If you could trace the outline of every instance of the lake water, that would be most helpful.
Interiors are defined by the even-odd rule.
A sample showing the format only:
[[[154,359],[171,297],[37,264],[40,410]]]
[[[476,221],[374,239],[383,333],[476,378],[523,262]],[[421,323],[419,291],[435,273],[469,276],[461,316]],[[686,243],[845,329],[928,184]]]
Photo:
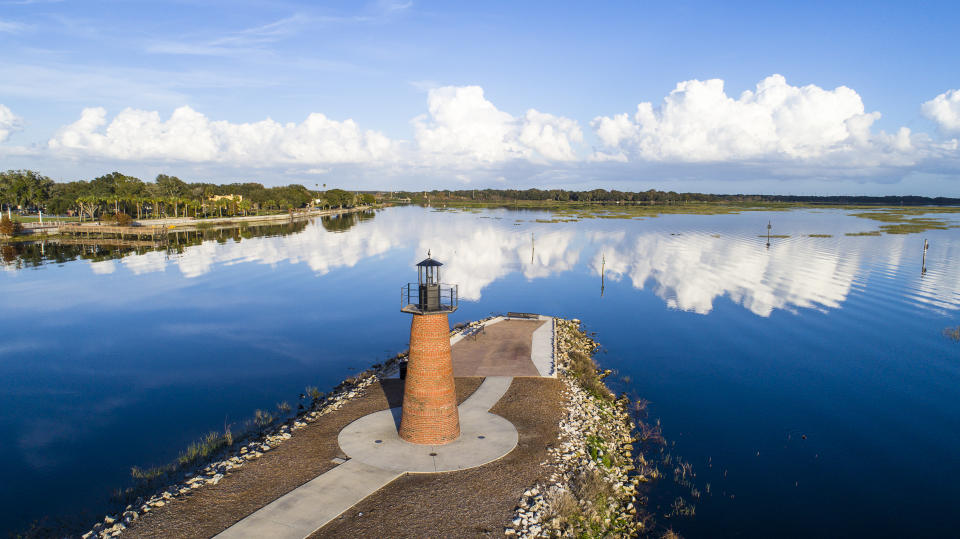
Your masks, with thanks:
[[[285,401],[295,404],[307,384],[325,389],[407,347],[409,316],[399,312],[399,287],[417,276],[413,265],[430,251],[445,264],[443,281],[458,284],[462,303],[451,323],[508,311],[526,311],[580,318],[604,347],[597,361],[618,373],[608,379],[616,389],[651,400],[650,418],[660,418],[671,459],[691,462],[701,499],[673,483],[669,470],[651,495],[662,522],[691,537],[956,536],[955,506],[960,494],[960,345],[943,336],[944,327],[960,325],[960,233],[953,229],[876,237],[843,235],[877,228],[875,223],[835,209],[720,215],[668,215],[643,220],[597,219],[544,224],[550,213],[502,210],[466,212],[407,207],[387,209],[361,219],[350,217],[259,231],[207,233],[209,240],[168,251],[79,250],[75,247],[4,248],[0,277],[0,532],[15,531],[44,514],[102,518],[111,490],[130,484],[129,467],[166,463],[195,438]],[[680,494],[697,507],[694,518],[661,518]],[[920,275],[923,238],[930,239],[926,275]],[[768,220],[784,238],[762,239]]]

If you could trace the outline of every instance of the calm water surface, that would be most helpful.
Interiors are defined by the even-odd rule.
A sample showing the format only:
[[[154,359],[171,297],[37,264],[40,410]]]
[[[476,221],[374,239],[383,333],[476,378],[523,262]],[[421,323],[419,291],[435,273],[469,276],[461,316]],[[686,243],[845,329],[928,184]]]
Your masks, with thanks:
[[[506,211],[452,212],[411,207],[382,210],[374,218],[316,222],[264,237],[234,234],[168,252],[78,254],[46,245],[42,253],[5,250],[0,273],[0,328],[0,532],[15,531],[44,514],[103,516],[111,490],[129,484],[129,467],[168,463],[193,439],[283,401],[294,402],[306,384],[326,388],[406,347],[410,317],[399,312],[399,286],[416,277],[412,265],[430,250],[445,264],[444,281],[459,284],[462,303],[452,323],[507,311],[526,311],[580,318],[604,346],[599,363],[616,371],[615,388],[651,400],[651,417],[661,419],[671,457],[692,463],[700,499],[664,478],[651,496],[661,518],[677,495],[696,505],[696,517],[659,520],[691,537],[954,536],[960,480],[960,346],[941,335],[944,327],[960,325],[960,236],[955,229],[900,236],[852,237],[843,233],[875,229],[875,223],[837,211],[749,212],[737,215],[674,215],[644,220],[590,219],[567,223],[541,223],[548,213]],[[923,238],[930,239],[926,275],[920,273]],[[782,239],[759,238],[769,219]]]

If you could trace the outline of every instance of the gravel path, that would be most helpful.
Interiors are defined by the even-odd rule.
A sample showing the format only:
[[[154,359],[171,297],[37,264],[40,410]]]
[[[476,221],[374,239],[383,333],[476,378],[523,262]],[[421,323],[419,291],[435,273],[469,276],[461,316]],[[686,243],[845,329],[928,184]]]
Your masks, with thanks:
[[[361,502],[340,517],[319,530],[310,538],[375,537],[502,537],[504,529],[514,516],[514,510],[525,489],[539,481],[545,481],[550,473],[540,464],[547,459],[547,449],[558,440],[558,425],[564,412],[561,380],[546,378],[515,378],[509,390],[490,411],[511,421],[520,432],[519,445],[504,458],[480,467],[464,471],[434,474],[414,474],[401,477]]]
[[[337,444],[337,435],[342,428],[356,419],[373,412],[401,405],[403,388],[401,380],[392,379],[373,384],[360,396],[347,402],[342,409],[324,416],[295,433],[292,438],[259,459],[248,462],[241,468],[228,474],[216,485],[209,485],[167,505],[143,515],[122,534],[123,538],[207,538],[216,534],[270,502],[334,467],[332,459],[342,454]],[[458,403],[466,399],[482,383],[482,378],[457,378],[456,383]],[[518,488],[528,482],[517,482]]]

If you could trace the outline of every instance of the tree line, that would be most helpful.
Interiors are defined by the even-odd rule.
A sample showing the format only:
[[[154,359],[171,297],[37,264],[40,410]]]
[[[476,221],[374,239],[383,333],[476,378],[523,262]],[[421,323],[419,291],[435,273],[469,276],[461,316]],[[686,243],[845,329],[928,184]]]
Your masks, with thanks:
[[[626,203],[669,204],[699,202],[738,202],[747,203],[784,202],[816,204],[866,204],[892,206],[901,205],[960,205],[959,198],[910,196],[814,196],[746,194],[714,194],[650,190],[637,192],[597,189],[581,191],[571,191],[560,189],[543,190],[534,188],[525,190],[509,189],[493,189],[410,191],[394,192],[394,198],[409,199],[415,203],[444,201],[497,203],[511,203],[516,201],[600,203]]]
[[[312,191],[299,184],[274,187],[267,187],[255,182],[220,184],[200,182],[188,183],[174,176],[159,174],[152,183],[116,171],[90,180],[56,182],[38,172],[29,170],[9,170],[0,174],[0,207],[5,213],[8,209],[34,211],[39,210],[47,214],[64,215],[71,213],[82,218],[97,219],[122,214],[137,218],[231,216],[266,211],[283,211],[311,206],[344,208],[374,202],[374,196],[337,189]]]

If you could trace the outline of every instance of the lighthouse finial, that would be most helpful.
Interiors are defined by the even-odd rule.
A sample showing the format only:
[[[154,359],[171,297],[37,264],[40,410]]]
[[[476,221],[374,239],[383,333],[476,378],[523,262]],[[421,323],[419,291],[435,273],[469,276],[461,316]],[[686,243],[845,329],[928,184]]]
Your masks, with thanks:
[[[428,258],[431,258],[431,252],[429,248],[428,251]]]

